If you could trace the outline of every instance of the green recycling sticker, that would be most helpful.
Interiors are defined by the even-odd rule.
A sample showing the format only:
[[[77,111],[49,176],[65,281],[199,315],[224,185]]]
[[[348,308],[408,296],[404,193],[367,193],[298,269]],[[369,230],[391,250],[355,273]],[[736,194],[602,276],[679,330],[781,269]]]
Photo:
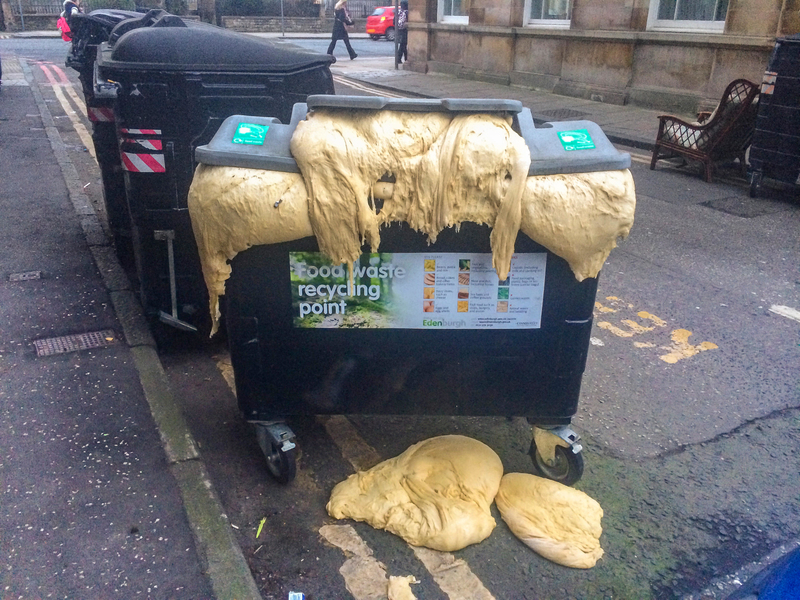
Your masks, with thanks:
[[[263,145],[269,126],[245,123],[239,123],[231,143],[238,144],[259,145]]]
[[[577,130],[558,132],[558,136],[565,151],[583,150],[594,149],[595,146],[587,129],[580,129],[582,130]]]

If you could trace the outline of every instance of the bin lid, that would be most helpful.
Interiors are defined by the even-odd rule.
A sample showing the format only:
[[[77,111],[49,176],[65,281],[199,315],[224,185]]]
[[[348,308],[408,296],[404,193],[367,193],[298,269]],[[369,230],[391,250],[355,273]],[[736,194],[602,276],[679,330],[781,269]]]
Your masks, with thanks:
[[[374,96],[326,95],[310,95],[307,99],[308,109],[323,108],[336,108],[354,110],[384,110],[414,112],[469,112],[473,113],[488,112],[502,112],[517,114],[522,110],[522,102],[514,100],[492,99],[419,99],[391,98]]]
[[[211,141],[206,145],[197,147],[195,151],[195,162],[211,165],[241,167],[286,172],[300,173],[299,169],[290,151],[290,141],[298,122],[305,117],[308,109],[305,103],[296,103],[293,108],[291,122],[287,125],[272,117],[263,117],[236,115],[226,118]]]
[[[296,48],[288,48],[265,39],[246,35],[203,23],[187,20],[184,27],[141,27],[126,32],[111,46],[107,41],[101,45],[97,61],[101,67],[125,70],[194,71],[216,71],[291,72],[319,65],[329,66],[335,59],[330,55],[313,53]]]
[[[530,109],[525,108],[515,118],[521,135],[530,149],[531,161],[528,175],[568,174],[628,169],[632,163],[630,155],[617,150],[596,123],[584,120],[578,121],[564,121],[547,123],[535,128]]]
[[[539,175],[568,174],[628,169],[631,164],[630,155],[619,151],[614,147],[597,124],[590,121],[567,121],[548,123],[535,128],[530,109],[524,108],[515,117],[515,124],[530,150],[531,160],[528,176]],[[194,159],[199,163],[290,172],[300,172],[290,150],[290,141],[298,122],[304,118],[312,106],[320,107],[320,98],[331,99],[324,106],[334,105],[336,96],[308,96],[307,103],[295,103],[290,123],[286,126],[274,118],[234,115],[225,120],[209,144],[197,147]],[[357,97],[362,107],[368,106],[372,109],[386,99],[378,97]],[[242,132],[241,128],[255,130],[248,125],[264,127],[262,131],[254,131],[252,139],[246,137],[251,131]],[[388,102],[396,107],[409,100],[392,101]],[[499,103],[514,101],[491,100],[498,106],[508,106]],[[424,101],[413,105],[419,107],[424,102],[429,104],[443,101]],[[432,110],[444,110],[438,103]],[[341,106],[353,107],[346,101]],[[454,106],[461,106],[457,101]]]

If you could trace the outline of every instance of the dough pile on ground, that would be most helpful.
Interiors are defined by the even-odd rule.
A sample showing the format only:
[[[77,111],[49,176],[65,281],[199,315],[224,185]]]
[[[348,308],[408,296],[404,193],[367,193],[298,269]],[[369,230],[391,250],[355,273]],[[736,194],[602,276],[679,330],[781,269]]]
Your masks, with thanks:
[[[561,565],[577,568],[591,568],[603,554],[599,541],[602,532],[601,523],[603,511],[599,504],[583,492],[550,480],[523,473],[511,473],[504,476],[495,500],[503,518],[513,533],[532,549],[546,558]]]
[[[420,583],[414,576],[389,576],[388,593],[388,600],[416,600],[416,599],[409,585]]]
[[[335,486],[326,508],[329,514],[336,519],[351,518],[394,533],[413,545],[444,551],[454,551],[481,541],[490,535],[496,524],[490,512],[490,506],[497,493],[503,473],[503,466],[497,454],[482,442],[460,435],[448,435],[431,438],[413,445],[400,455],[385,461],[366,471],[357,473]]]
[[[488,114],[460,114],[318,109],[298,124],[291,141],[291,151],[304,177],[309,195],[309,215],[320,249],[334,261],[352,264],[360,255],[365,241],[377,252],[380,240],[379,226],[396,221],[405,221],[415,230],[425,233],[433,244],[442,229],[468,221],[492,226],[491,242],[494,266],[501,280],[507,277],[521,216],[521,202],[530,163],[530,152],[522,137],[512,130],[510,118]],[[377,214],[371,199],[373,186],[385,174],[394,175],[395,183],[392,196]]]

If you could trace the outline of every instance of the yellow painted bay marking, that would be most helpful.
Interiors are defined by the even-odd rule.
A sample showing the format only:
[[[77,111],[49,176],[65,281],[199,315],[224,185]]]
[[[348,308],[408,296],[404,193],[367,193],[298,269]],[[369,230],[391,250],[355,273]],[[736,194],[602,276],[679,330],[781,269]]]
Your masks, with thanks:
[[[333,545],[341,549],[347,557],[339,571],[343,578],[347,589],[356,600],[386,600],[389,581],[387,575],[386,567],[375,558],[372,551],[351,525],[324,525],[319,531],[323,538]]]
[[[392,98],[407,98],[408,96],[387,91],[387,90],[376,88],[360,82],[356,82],[339,75],[333,75],[333,79],[335,83],[360,91],[373,95]]]
[[[96,157],[95,150],[91,136],[64,95],[62,90],[66,89],[68,93],[75,103],[78,110],[82,110],[85,115],[86,109],[85,105],[77,96],[70,82],[57,81],[51,70],[49,65],[39,62],[39,66],[50,83],[54,93],[65,114],[69,118],[74,129],[78,135],[82,143],[88,150],[93,159]],[[57,67],[53,66],[56,71],[63,74]]]
[[[455,558],[452,554],[421,547],[412,547],[415,555],[432,575],[437,584],[448,597],[454,600],[494,600],[494,596],[486,589],[464,560]]]
[[[350,525],[326,525],[320,528],[320,534],[332,544],[352,554],[340,569],[348,590],[358,600],[385,599],[388,582],[385,567],[372,557],[372,551]],[[417,557],[431,574],[439,587],[452,600],[495,600],[464,560],[456,559],[451,553],[410,546]],[[381,456],[359,434],[350,421],[344,416],[318,416],[319,421],[340,449],[344,458],[357,470],[364,470],[381,462]],[[214,357],[217,366],[234,394],[235,387],[229,354],[221,354]],[[350,588],[361,590],[359,586],[363,584],[365,593],[378,587],[379,582],[384,582],[381,596],[359,596]],[[349,528],[353,534],[346,530],[336,528]],[[298,469],[298,478],[302,472]]]
[[[610,307],[607,307],[603,305],[599,302],[595,302],[595,308],[598,312],[603,313],[614,313],[618,310]]]
[[[382,461],[380,456],[358,433],[354,426],[345,416],[338,415],[320,416],[318,419],[339,448],[343,456],[353,467],[357,471],[366,470],[376,465]]]
[[[636,314],[641,318],[652,321],[656,325],[660,327],[664,327],[667,323],[662,319],[646,311],[641,311]]]
[[[620,327],[608,321],[597,321],[597,327],[621,338],[631,338],[649,333],[667,326],[667,321],[647,311],[638,311],[636,314],[639,319],[650,322],[651,326],[647,326],[630,319],[620,319]],[[661,346],[661,349],[668,350],[667,354],[658,357],[669,364],[673,364],[707,350],[718,349],[717,345],[711,342],[704,341],[697,345],[691,345],[688,341],[693,332],[684,329],[677,329],[672,331],[670,335],[672,343],[670,346]],[[599,302],[595,302],[595,313],[608,316],[609,313],[617,313],[626,309],[633,311],[634,306],[615,296],[607,296],[605,301],[612,306],[606,306]],[[647,341],[633,341],[634,347],[641,349],[655,348],[658,344]],[[591,342],[595,345],[603,345],[601,340],[596,341],[593,337]]]
[[[683,359],[688,358],[704,351],[719,348],[716,344],[705,341],[695,346],[688,343],[689,338],[693,332],[683,329],[679,329],[672,332],[671,336],[673,343],[672,347],[661,347],[666,350],[671,350],[668,354],[658,357],[666,363],[673,364]]]

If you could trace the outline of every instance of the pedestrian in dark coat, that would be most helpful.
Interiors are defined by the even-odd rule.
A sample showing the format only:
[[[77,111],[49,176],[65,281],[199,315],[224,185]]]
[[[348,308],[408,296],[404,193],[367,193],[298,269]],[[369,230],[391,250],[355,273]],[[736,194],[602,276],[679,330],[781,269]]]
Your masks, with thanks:
[[[401,0],[398,14],[396,20],[396,33],[398,41],[398,52],[396,60],[398,64],[408,60],[407,42],[408,38],[408,31],[407,27],[408,19],[408,4],[407,0]]]
[[[346,26],[352,26],[353,22],[347,9],[347,0],[339,0],[334,7],[334,24],[332,34],[332,39],[327,51],[328,55],[332,55],[337,42],[340,38],[343,40],[351,60],[356,58],[357,54],[353,49],[350,43],[349,37]]]
[[[64,17],[70,27],[72,27],[71,17],[75,14],[83,12],[80,6],[80,0],[64,0],[63,5],[63,11],[60,16]]]

